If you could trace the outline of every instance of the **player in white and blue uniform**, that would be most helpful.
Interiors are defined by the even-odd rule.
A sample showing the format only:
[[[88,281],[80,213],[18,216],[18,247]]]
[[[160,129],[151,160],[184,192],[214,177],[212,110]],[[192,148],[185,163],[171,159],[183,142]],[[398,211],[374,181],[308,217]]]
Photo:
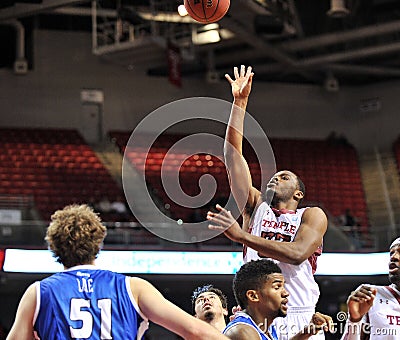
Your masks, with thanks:
[[[258,334],[260,340],[278,340],[278,338],[274,326],[272,325],[269,333],[266,333],[265,330],[261,329],[253,320],[247,313],[241,312],[236,312],[234,318],[228,325],[224,330],[224,334],[229,333],[230,330],[235,327],[240,325],[241,326],[250,327],[254,329]]]
[[[228,339],[220,332],[206,323],[188,314],[164,298],[158,290],[148,282],[140,278],[130,277],[94,267],[95,261],[106,234],[106,230],[97,214],[86,205],[70,205],[54,213],[46,234],[46,240],[56,260],[64,265],[65,270],[33,284],[28,288],[21,299],[14,323],[6,340],[31,340],[35,337],[45,340],[83,339],[96,340],[107,340],[111,339],[138,340],[142,338],[150,320],[185,338],[196,339]]]
[[[65,271],[51,276],[35,284],[37,295],[36,309],[38,313],[33,325],[40,339],[62,339],[66,334],[70,334],[71,338],[98,339],[123,339],[130,340],[141,339],[148,326],[148,320],[142,313],[131,293],[130,278],[124,275],[105,270],[101,270],[91,265],[84,265],[70,268]]]
[[[243,310],[234,314],[234,318],[226,327],[223,332],[229,337],[238,340],[276,340],[281,339],[281,334],[272,324],[276,318],[285,318],[287,314],[289,295],[284,286],[285,281],[279,266],[271,260],[264,259],[247,262],[243,265],[235,275],[233,282],[233,289],[236,301]],[[307,326],[311,323],[314,327],[303,328],[301,334],[301,339],[307,339],[320,330],[322,324],[333,325],[332,319],[328,316],[317,313],[307,322]]]

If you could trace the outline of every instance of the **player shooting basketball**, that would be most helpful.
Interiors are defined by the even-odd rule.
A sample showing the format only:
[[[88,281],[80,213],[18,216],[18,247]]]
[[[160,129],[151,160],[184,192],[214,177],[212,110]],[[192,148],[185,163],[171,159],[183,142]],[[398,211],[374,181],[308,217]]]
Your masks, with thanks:
[[[303,183],[297,175],[287,170],[280,171],[273,175],[268,183],[264,193],[252,186],[252,180],[248,165],[242,154],[243,128],[246,108],[252,85],[253,74],[251,66],[246,69],[243,64],[239,71],[237,67],[234,68],[234,79],[225,75],[231,86],[234,99],[226,132],[224,148],[225,163],[228,170],[229,181],[232,192],[238,207],[245,206],[242,213],[243,221],[242,229],[228,211],[217,205],[220,214],[209,212],[207,217],[212,224],[209,228],[220,229],[228,228],[223,232],[229,239],[244,244],[244,262],[264,258],[272,258],[278,263],[286,280],[286,287],[291,297],[288,306],[287,318],[276,318],[281,336],[286,335],[285,339],[289,338],[307,325],[315,311],[315,306],[319,297],[319,288],[313,277],[316,267],[316,257],[321,254],[323,237],[327,229],[327,218],[324,212],[319,207],[297,208],[305,193],[305,188]],[[324,334],[314,335],[313,339],[324,339]]]

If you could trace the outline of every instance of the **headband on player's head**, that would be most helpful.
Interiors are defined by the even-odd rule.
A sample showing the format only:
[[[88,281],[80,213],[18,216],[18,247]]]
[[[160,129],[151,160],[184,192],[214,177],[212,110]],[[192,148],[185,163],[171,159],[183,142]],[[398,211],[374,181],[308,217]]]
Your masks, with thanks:
[[[398,237],[398,238],[394,240],[390,246],[389,250],[390,249],[395,246],[400,245],[400,237]]]

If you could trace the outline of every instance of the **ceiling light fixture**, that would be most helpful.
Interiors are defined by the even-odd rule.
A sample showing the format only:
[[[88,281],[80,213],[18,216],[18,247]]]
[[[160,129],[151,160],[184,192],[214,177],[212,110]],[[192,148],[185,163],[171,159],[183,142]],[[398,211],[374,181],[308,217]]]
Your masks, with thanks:
[[[345,6],[345,1],[343,0],[331,0],[331,7],[329,11],[328,10],[327,15],[333,18],[342,18],[348,15],[350,12]]]
[[[178,6],[177,10],[179,15],[183,17],[187,15],[188,15],[188,13],[184,5],[182,4]]]

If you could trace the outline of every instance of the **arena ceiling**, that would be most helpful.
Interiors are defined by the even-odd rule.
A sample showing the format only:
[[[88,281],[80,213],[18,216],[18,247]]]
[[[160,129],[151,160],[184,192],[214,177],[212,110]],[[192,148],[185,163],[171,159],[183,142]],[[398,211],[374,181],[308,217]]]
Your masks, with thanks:
[[[341,85],[356,86],[400,78],[400,3],[396,0],[232,0],[228,13],[219,23],[219,42],[198,45],[193,42],[193,34],[198,36],[207,29],[186,19],[180,19],[175,13],[177,7],[184,0],[98,0],[96,5],[100,25],[114,21],[122,7],[128,21],[143,28],[143,37],[113,46],[100,46],[94,51],[99,57],[126,67],[143,66],[149,75],[162,76],[168,73],[166,58],[167,41],[172,41],[180,50],[182,57],[182,74],[187,77],[207,74],[210,81],[216,81],[226,72],[230,72],[232,65],[249,64],[254,66],[258,80],[277,82],[321,84],[334,91]],[[24,0],[18,1],[2,0],[0,4],[0,25],[15,19],[27,20],[34,17],[36,27],[50,29],[75,30],[92,30],[91,12],[94,1],[54,0]]]

